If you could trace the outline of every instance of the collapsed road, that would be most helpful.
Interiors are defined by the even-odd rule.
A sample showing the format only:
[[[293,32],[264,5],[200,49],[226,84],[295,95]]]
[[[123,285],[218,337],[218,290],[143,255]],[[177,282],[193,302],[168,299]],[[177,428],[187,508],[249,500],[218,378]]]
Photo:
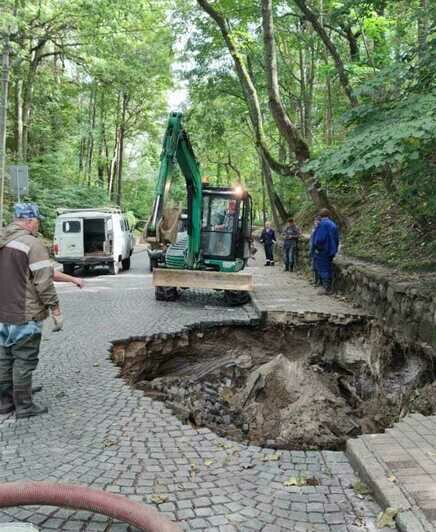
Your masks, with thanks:
[[[200,322],[216,326],[245,326],[258,324],[258,314],[252,306],[230,308],[224,307],[220,293],[212,297],[186,292],[176,304],[155,302],[150,275],[146,274],[145,253],[134,255],[131,271],[116,277],[104,275],[89,277],[84,291],[61,285],[60,292],[66,319],[65,333],[56,334],[46,331],[36,380],[44,386],[40,399],[49,405],[49,414],[38,418],[17,421],[11,416],[0,419],[1,482],[26,479],[71,482],[126,495],[134,500],[155,506],[183,529],[216,531],[251,530],[277,531],[282,530],[349,532],[359,530],[373,530],[379,508],[368,495],[364,496],[352,486],[356,479],[346,457],[342,451],[278,450],[233,441],[218,435],[210,430],[183,423],[163,403],[144,396],[142,391],[134,390],[117,377],[119,370],[108,358],[109,340],[139,340],[147,335],[178,333],[185,327]],[[19,520],[33,523],[43,530],[128,531],[126,524],[114,523],[99,515],[49,507],[29,507],[1,510],[0,522]]]

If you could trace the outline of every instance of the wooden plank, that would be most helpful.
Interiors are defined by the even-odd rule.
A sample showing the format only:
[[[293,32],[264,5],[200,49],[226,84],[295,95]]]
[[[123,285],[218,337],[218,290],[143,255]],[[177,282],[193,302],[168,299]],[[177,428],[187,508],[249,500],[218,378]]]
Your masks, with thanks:
[[[252,275],[247,273],[231,273],[194,270],[182,270],[162,268],[155,268],[153,271],[153,286],[170,286],[175,287],[217,289],[230,290],[251,291],[254,289],[253,284]]]

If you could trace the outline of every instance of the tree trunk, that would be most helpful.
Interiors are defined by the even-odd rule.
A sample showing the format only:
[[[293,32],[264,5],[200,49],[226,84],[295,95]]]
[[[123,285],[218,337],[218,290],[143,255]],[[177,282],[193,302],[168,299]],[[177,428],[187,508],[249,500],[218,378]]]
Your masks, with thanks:
[[[325,97],[326,95],[325,114],[324,124],[325,130],[325,140],[326,144],[330,146],[333,141],[333,112],[332,91],[330,75],[327,75],[326,80],[326,90]],[[326,59],[326,65],[328,62],[327,57]]]
[[[105,112],[104,87],[101,91],[99,102],[99,114],[97,136],[97,172],[98,182],[101,187],[105,186],[104,185],[104,176],[105,166],[104,147],[105,125]],[[97,88],[96,91],[97,94]],[[97,101],[97,95],[96,98]]]
[[[2,53],[2,72],[1,83],[2,89],[0,101],[0,230],[3,226],[4,214],[4,195],[5,181],[6,157],[7,118],[8,92],[9,84],[9,57],[10,51],[9,36],[8,32],[4,37]]]
[[[123,168],[124,146],[124,141],[126,126],[125,119],[126,121],[126,115],[129,99],[127,93],[123,93],[122,98],[121,118],[120,122],[118,139],[117,162],[116,168],[117,170],[117,188],[116,201],[117,205],[121,207],[122,201],[122,172]]]
[[[429,29],[429,0],[420,0],[420,5],[418,19],[418,48],[421,57],[426,49],[427,45],[426,40],[428,35]]]
[[[23,83],[21,79],[17,77],[15,84],[15,112],[16,116],[15,125],[15,139],[16,157],[18,162],[22,162],[24,158],[23,149]]]
[[[360,60],[360,52],[358,43],[357,38],[358,34],[353,33],[352,29],[349,25],[345,28],[345,32],[349,47],[350,58],[352,62],[358,63]]]
[[[116,190],[115,189],[116,185],[117,171],[117,164],[119,156],[118,154],[119,146],[119,131],[120,123],[121,101],[121,96],[119,92],[118,94],[117,101],[116,116],[113,153],[110,165],[109,165],[108,188],[108,192],[111,198],[114,199]]]
[[[283,223],[288,219],[289,215],[289,214],[284,206],[282,201],[280,197],[277,192],[274,192],[274,202],[275,204],[281,220]]]
[[[265,227],[267,221],[266,210],[266,204],[265,183],[265,178],[263,172],[261,172],[262,195],[262,214],[263,226]],[[261,159],[261,155],[259,159],[261,163],[262,165]]]
[[[341,57],[335,45],[328,35],[318,17],[308,6],[305,0],[294,0],[295,3],[299,8],[305,17],[312,25],[312,26],[323,42],[327,50],[333,59],[340,82],[345,93],[352,107],[358,106],[358,101],[353,92],[348,75]]]
[[[28,158],[28,151],[29,137],[31,122],[32,111],[33,93],[33,85],[37,70],[41,59],[40,57],[42,48],[45,46],[46,41],[44,40],[39,42],[32,55],[28,70],[26,81],[23,88],[22,111],[22,157],[25,162]]]
[[[281,230],[282,226],[283,225],[275,203],[275,194],[273,181],[272,176],[271,169],[263,154],[259,154],[262,176],[265,183],[272,215],[274,225],[277,230]]]
[[[88,186],[90,186],[91,182],[92,166],[94,146],[94,133],[96,122],[96,89],[94,85],[91,89],[90,100],[90,108],[89,127],[87,147],[87,152],[85,174],[86,174]]]

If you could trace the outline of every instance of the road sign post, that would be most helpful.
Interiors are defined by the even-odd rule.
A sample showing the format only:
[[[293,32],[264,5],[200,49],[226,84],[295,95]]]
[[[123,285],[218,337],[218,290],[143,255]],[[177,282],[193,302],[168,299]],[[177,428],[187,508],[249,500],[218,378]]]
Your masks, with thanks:
[[[21,200],[21,196],[28,193],[29,185],[29,174],[27,165],[12,165],[8,168],[10,179],[10,187],[12,192],[16,194],[19,203]]]

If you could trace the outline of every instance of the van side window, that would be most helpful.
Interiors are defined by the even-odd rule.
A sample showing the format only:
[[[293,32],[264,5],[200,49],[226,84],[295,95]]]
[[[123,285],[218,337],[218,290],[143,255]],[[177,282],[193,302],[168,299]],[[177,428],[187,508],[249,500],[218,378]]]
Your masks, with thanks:
[[[81,230],[81,225],[79,221],[65,221],[62,226],[64,234],[65,233],[79,233]]]
[[[125,227],[124,220],[125,219],[121,218],[120,219],[121,230],[124,232],[125,231]]]
[[[129,224],[127,218],[124,218],[125,228],[126,231],[129,231],[130,229]]]

